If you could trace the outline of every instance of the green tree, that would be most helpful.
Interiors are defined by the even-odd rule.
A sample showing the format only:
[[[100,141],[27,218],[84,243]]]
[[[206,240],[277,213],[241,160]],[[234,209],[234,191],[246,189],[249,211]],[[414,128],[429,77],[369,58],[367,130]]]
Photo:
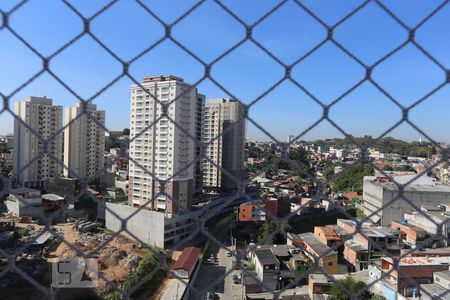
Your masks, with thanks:
[[[126,135],[126,136],[130,135],[130,129],[128,128],[124,128],[122,132],[122,135]]]
[[[277,226],[275,222],[273,221],[265,221],[261,226],[258,231],[257,239],[259,244],[271,245],[274,244],[282,244],[286,243],[286,239],[285,236],[277,231]],[[284,231],[287,232],[291,231],[291,226],[288,222],[284,222],[282,226]]]
[[[336,192],[343,192],[353,190],[361,194],[363,186],[363,178],[366,176],[374,176],[374,169],[369,165],[359,163],[351,166],[349,170],[343,170],[344,174],[339,174],[339,176],[332,181],[332,189]]]
[[[120,146],[119,142],[116,142],[118,141],[112,139],[111,137],[107,137],[105,141],[105,150],[108,151],[112,148],[120,148]]]
[[[373,295],[367,288],[366,284],[361,281],[355,281],[352,277],[347,277],[346,279],[340,280],[333,284],[329,295],[330,295],[329,299],[336,300],[348,300],[353,299],[350,297],[355,295],[353,294],[359,293],[359,296],[355,299],[360,300],[367,300],[371,299]]]
[[[387,171],[394,171],[394,168],[390,165],[385,165],[382,170]]]

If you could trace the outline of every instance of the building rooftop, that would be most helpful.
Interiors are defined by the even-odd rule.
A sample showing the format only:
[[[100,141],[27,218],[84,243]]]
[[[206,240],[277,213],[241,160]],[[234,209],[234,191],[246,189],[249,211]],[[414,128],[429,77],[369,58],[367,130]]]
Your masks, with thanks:
[[[270,250],[275,256],[280,257],[285,257],[290,256],[290,254],[289,250],[294,249],[299,249],[293,245],[281,244],[276,244],[274,245],[259,245],[254,249],[257,250]]]
[[[409,224],[405,222],[395,221],[391,221],[397,223],[402,226],[404,226],[408,228],[417,232],[427,233],[426,232],[424,229],[414,225]],[[394,223],[390,223],[392,224],[390,225],[395,227],[395,225]]]
[[[158,75],[156,76],[148,76],[144,77],[143,82],[144,83],[155,82],[168,81],[173,80],[182,82],[184,81],[182,78],[174,76],[175,75]]]
[[[254,251],[255,255],[259,261],[262,265],[279,265],[280,263],[276,257],[272,252],[271,250],[267,249],[255,249]]]
[[[446,271],[444,271],[436,272],[435,275],[440,277],[441,278],[446,279],[444,280],[450,281],[450,270]]]
[[[399,263],[400,266],[404,266],[431,265],[435,265],[450,264],[450,257],[448,256],[441,256],[435,257],[431,256],[424,256],[416,257],[408,256],[410,257],[405,257],[400,260]],[[392,258],[388,257],[384,257],[381,259],[392,263],[394,263],[393,262]]]
[[[403,255],[403,252],[407,252],[406,251],[412,255],[410,256],[428,256],[426,255],[432,256],[434,255],[439,256],[437,255],[446,256],[450,256],[450,247],[443,247],[441,248],[435,248],[415,249],[406,249],[402,251],[401,255]]]
[[[430,297],[437,296],[436,299],[443,299],[447,300],[450,299],[450,294],[448,290],[442,287],[435,283],[430,283],[432,284],[420,284],[421,292],[422,294]]]
[[[298,235],[296,236],[300,239],[308,246],[318,255],[322,257],[330,256],[331,255],[335,255],[337,252],[322,243],[314,234],[310,232],[306,232]]]
[[[345,246],[346,246],[355,251],[356,252],[368,252],[368,248],[354,240],[349,240],[345,242]]]
[[[52,201],[61,201],[65,200],[65,198],[54,194],[44,194],[41,196],[43,200]]]
[[[26,97],[26,102],[34,103],[39,104],[48,105],[52,105],[52,99],[45,97],[47,96],[39,97],[33,96],[30,96]]]
[[[39,190],[26,187],[18,187],[10,189],[11,194],[15,194],[30,193],[40,193],[40,191]]]
[[[327,240],[339,240],[341,239],[339,235],[334,229],[332,226],[318,226],[323,232]]]
[[[419,177],[418,179],[405,186],[404,190],[408,192],[441,192],[450,193],[450,185],[442,184],[433,182],[426,178]],[[369,182],[379,186],[386,190],[393,191],[398,191],[398,187],[395,183],[388,181],[379,180],[374,176],[366,176],[364,179],[365,182]],[[402,176],[400,177],[395,177],[396,182],[399,184],[406,184],[416,176],[407,177],[409,176]],[[402,180],[399,179],[402,178]]]
[[[200,248],[192,247],[187,247],[189,248],[185,248],[176,262],[172,264],[171,268],[174,270],[179,269],[189,270],[189,271],[193,268],[197,261],[201,253],[201,249]]]

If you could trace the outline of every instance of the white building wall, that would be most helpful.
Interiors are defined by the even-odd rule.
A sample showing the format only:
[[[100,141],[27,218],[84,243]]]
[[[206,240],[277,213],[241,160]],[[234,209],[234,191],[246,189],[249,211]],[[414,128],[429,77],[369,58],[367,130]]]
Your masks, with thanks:
[[[196,136],[196,114],[197,92],[196,88],[186,83],[180,78],[172,76],[145,77],[142,85],[148,92],[143,91],[140,86],[134,84],[131,88],[131,112],[130,137],[133,141],[130,143],[129,200],[130,205],[146,206],[150,209],[164,211],[170,216],[190,209],[193,191],[193,183],[195,175],[195,164],[193,164],[195,151],[195,142],[191,139]],[[159,185],[155,177],[164,180],[168,179],[166,192],[169,196],[159,195]],[[168,104],[168,117],[161,117],[163,108],[160,103]],[[186,184],[189,186],[187,192],[184,188]],[[172,123],[170,119],[177,123],[179,127]]]
[[[65,114],[64,123],[66,127],[64,131],[64,164],[69,168],[64,170],[64,177],[73,177],[87,179],[94,179],[99,177],[102,173],[104,169],[104,162],[105,140],[104,135],[105,115],[105,111],[97,111],[95,104],[87,104],[87,109],[85,114],[83,114],[82,103],[78,104],[65,110]]]
[[[23,124],[17,120],[14,121],[14,175],[18,183],[23,185],[36,187],[40,186],[49,178],[61,177],[62,171],[62,133],[57,133],[62,127],[62,107],[53,105],[53,100],[45,97],[27,97],[25,101],[15,103],[15,113],[20,119],[37,133],[43,139],[52,139],[48,146],[48,152],[59,161],[51,159],[49,155],[44,154],[44,146],[41,140]]]

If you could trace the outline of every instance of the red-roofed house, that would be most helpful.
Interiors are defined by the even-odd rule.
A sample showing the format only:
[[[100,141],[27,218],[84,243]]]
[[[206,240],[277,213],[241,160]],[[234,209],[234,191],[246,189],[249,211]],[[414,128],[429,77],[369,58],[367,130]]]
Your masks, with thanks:
[[[185,248],[176,262],[172,264],[171,268],[175,273],[178,276],[183,279],[189,279],[192,275],[199,261],[201,253],[201,249],[194,247]]]

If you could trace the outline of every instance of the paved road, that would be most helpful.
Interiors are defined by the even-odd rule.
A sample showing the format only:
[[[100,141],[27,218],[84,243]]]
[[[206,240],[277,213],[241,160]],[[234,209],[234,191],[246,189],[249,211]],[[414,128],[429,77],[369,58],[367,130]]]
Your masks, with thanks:
[[[227,256],[227,250],[223,248],[211,241],[211,245],[209,250],[206,255],[207,257],[212,253],[219,259],[214,265],[202,264],[193,287],[203,291],[204,300],[208,291],[213,291],[217,294],[216,299],[237,300],[242,300],[243,296],[242,285],[233,284],[232,275],[240,275],[240,270],[232,270],[232,257]],[[222,243],[230,248],[229,228],[227,225],[219,234],[217,237]],[[192,295],[191,299],[199,300]]]

